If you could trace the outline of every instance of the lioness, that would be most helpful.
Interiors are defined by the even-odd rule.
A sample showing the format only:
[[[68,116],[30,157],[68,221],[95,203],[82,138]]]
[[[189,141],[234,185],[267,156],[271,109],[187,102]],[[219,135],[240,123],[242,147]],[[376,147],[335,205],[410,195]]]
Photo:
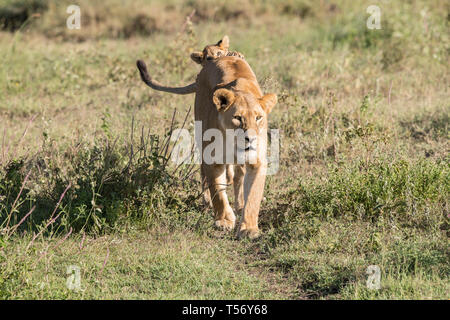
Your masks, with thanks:
[[[244,55],[239,52],[235,51],[229,51],[229,38],[225,35],[222,39],[215,44],[209,45],[204,48],[202,52],[193,52],[191,55],[191,59],[195,62],[199,64],[204,65],[206,61],[216,59],[225,56],[235,56],[244,59]]]
[[[196,82],[184,87],[167,87],[160,84],[150,78],[145,63],[138,59],[137,64],[142,80],[153,89],[180,94],[195,93],[195,120],[202,122],[202,152],[214,141],[204,141],[204,134],[209,129],[218,129],[222,134],[224,141],[221,149],[214,155],[215,162],[208,164],[203,157],[204,153],[200,153],[202,157],[201,172],[203,181],[208,185],[215,214],[215,226],[231,231],[235,227],[236,217],[228,201],[225,187],[227,183],[226,171],[231,171],[235,197],[235,210],[242,213],[237,233],[238,238],[245,237],[254,238],[259,235],[258,218],[263,192],[267,167],[266,159],[268,115],[277,101],[277,96],[273,94],[263,94],[252,70],[246,61],[232,56],[227,56],[207,61],[198,75]],[[245,163],[238,162],[235,155],[233,159],[227,158],[228,145],[236,146],[238,151],[247,155],[252,151],[254,159],[245,158]],[[226,134],[227,129],[242,129],[237,136],[230,136]],[[245,143],[239,147],[236,143],[237,138],[243,138]]]

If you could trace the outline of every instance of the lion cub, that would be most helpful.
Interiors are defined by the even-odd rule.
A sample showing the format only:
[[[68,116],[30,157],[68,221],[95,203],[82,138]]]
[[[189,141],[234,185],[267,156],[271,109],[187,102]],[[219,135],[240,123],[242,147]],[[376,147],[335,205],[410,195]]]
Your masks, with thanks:
[[[216,44],[208,45],[204,48],[202,52],[193,52],[191,55],[191,59],[195,62],[203,66],[207,60],[211,60],[216,59],[223,56],[235,56],[244,59],[244,55],[236,51],[228,51],[229,45],[229,39],[226,35]]]

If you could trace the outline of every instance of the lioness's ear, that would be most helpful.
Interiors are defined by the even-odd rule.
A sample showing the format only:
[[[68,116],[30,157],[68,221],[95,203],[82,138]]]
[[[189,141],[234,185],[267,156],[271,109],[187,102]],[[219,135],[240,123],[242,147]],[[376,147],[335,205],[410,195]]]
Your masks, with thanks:
[[[191,59],[195,62],[199,64],[201,64],[203,59],[203,53],[201,52],[193,52],[190,57],[191,57]]]
[[[277,95],[275,94],[267,94],[260,98],[260,102],[264,109],[267,115],[268,114],[269,114],[277,102]]]
[[[229,46],[229,38],[226,34],[217,44],[219,46],[223,49],[226,50],[228,50]]]
[[[233,103],[235,99],[235,97],[234,93],[230,90],[223,88],[216,90],[213,95],[213,101],[217,108],[217,110],[222,112],[228,109]]]

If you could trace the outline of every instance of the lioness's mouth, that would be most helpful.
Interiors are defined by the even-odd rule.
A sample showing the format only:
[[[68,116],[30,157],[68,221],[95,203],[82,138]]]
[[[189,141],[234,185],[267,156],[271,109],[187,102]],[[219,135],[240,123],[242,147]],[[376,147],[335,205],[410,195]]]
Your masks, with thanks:
[[[257,149],[253,146],[251,145],[250,145],[248,146],[244,149],[244,151],[255,150]]]

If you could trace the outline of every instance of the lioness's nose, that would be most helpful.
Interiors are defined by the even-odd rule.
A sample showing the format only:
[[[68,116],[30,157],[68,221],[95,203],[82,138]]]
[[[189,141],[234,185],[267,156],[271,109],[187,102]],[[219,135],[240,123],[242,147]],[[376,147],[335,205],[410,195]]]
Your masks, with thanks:
[[[246,136],[245,138],[245,142],[251,144],[256,140],[256,137],[252,137]]]

